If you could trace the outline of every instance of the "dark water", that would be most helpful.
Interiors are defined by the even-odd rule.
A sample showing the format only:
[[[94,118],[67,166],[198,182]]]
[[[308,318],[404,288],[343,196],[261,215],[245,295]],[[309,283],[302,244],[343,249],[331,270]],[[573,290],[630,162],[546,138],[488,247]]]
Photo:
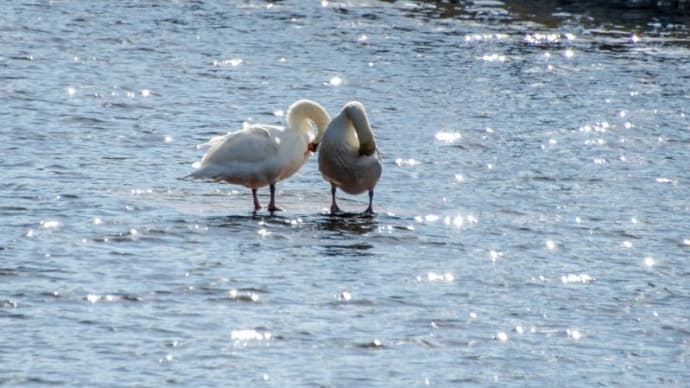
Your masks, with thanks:
[[[606,21],[560,10],[529,11],[495,2],[448,4],[405,2],[120,1],[15,1],[0,4],[0,327],[0,384],[93,386],[181,384],[199,386],[420,386],[499,385],[522,386],[685,386],[690,380],[690,174],[690,35],[684,23],[646,16]],[[288,105],[298,98],[316,99],[334,115],[345,102],[357,98],[367,106],[384,158],[384,174],[376,190],[375,217],[327,217],[330,195],[313,158],[297,174],[278,186],[283,214],[251,213],[250,191],[236,186],[179,180],[203,154],[195,145],[240,126],[244,120],[279,124]],[[342,198],[340,206],[351,212],[365,210],[364,195]]]

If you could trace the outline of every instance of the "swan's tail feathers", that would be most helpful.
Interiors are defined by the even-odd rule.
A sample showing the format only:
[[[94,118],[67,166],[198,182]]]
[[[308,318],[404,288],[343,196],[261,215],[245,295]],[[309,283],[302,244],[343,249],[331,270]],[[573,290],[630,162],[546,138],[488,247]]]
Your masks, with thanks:
[[[219,136],[215,136],[212,138],[207,142],[199,144],[195,147],[198,149],[210,148],[215,145],[224,141],[227,136],[228,135],[217,135]]]
[[[208,179],[212,180],[217,181],[224,179],[223,175],[216,166],[210,165],[199,168],[199,161],[193,165],[197,169],[183,178],[184,179]]]

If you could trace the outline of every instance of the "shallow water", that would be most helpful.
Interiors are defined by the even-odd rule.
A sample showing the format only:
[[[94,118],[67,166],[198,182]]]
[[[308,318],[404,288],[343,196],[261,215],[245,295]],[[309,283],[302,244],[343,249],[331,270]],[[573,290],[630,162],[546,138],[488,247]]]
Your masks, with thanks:
[[[566,385],[681,386],[689,382],[690,332],[690,189],[689,36],[686,25],[662,19],[603,21],[554,10],[546,21],[493,1],[458,5],[406,2],[277,2],[208,0],[191,2],[10,1],[0,14],[0,163],[2,167],[0,198],[0,383],[81,385],[273,385],[277,386]],[[341,196],[340,205],[352,215],[332,218],[326,214],[331,196],[313,157],[295,176],[278,185],[278,204],[288,209],[276,215],[251,213],[251,192],[238,186],[181,180],[203,153],[196,145],[251,121],[279,124],[288,105],[300,97],[318,100],[333,114],[348,100],[359,99],[367,106],[384,160],[384,172],[376,191],[374,218],[356,215],[366,207],[366,196]]]

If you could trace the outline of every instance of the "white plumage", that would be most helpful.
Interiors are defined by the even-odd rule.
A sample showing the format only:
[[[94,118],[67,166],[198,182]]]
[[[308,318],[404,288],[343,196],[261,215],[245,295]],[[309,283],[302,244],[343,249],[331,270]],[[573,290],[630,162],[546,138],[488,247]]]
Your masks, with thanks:
[[[373,203],[374,188],[380,178],[382,171],[379,153],[377,149],[374,134],[370,126],[366,112],[362,103],[353,101],[346,104],[341,111],[329,124],[322,138],[318,157],[319,169],[325,180],[331,183],[332,202],[331,207],[331,214],[341,212],[336,203],[335,196],[337,187],[349,194],[359,194],[368,190],[369,196],[369,205],[365,212],[373,215],[372,201]]]
[[[326,110],[316,102],[308,100],[298,100],[288,108],[286,127],[260,124],[245,124],[243,129],[220,136],[215,137],[199,147],[209,147],[209,151],[193,166],[198,169],[188,175],[193,178],[206,178],[245,186],[252,189],[255,211],[261,208],[256,194],[258,188],[269,185],[271,194],[268,210],[272,212],[280,209],[275,204],[275,184],[293,175],[307,160],[318,144],[330,119]],[[316,126],[317,132],[314,137],[311,121]]]

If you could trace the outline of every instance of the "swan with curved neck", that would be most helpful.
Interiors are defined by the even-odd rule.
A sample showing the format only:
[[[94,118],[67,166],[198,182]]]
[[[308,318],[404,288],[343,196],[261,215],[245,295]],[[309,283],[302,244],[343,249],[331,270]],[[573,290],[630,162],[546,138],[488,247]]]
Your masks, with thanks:
[[[209,147],[209,150],[200,161],[194,164],[196,170],[188,176],[194,178],[205,178],[245,186],[251,189],[254,203],[254,211],[260,210],[261,206],[257,197],[257,189],[268,185],[270,189],[270,201],[267,209],[271,212],[281,210],[275,203],[275,187],[276,183],[289,177],[299,170],[309,157],[316,149],[330,120],[330,116],[322,106],[314,101],[302,99],[297,101],[290,106],[287,113],[287,127],[261,124],[244,124],[243,129],[213,138],[199,147]],[[311,123],[316,126],[317,132],[315,136]]]
[[[318,156],[319,169],[324,179],[331,184],[332,203],[330,210],[333,215],[341,212],[336,202],[336,193],[337,187],[349,194],[358,194],[368,191],[369,195],[369,205],[365,212],[367,214],[373,214],[372,201],[373,203],[374,188],[382,174],[382,168],[374,134],[372,130],[363,104],[357,101],[353,101],[346,104],[335,118],[329,124],[323,136]]]

